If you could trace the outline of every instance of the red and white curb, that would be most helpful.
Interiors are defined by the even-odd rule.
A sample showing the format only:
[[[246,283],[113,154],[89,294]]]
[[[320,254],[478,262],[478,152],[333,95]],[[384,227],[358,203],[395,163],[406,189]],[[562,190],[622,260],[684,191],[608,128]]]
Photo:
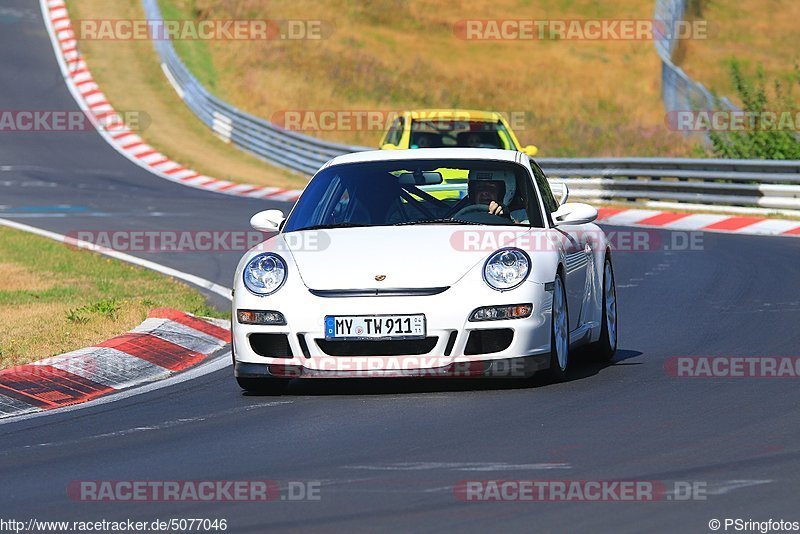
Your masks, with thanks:
[[[197,365],[230,343],[230,330],[220,325],[174,309],[154,309],[142,324],[127,333],[90,347],[0,371],[0,418],[48,410],[86,402],[105,395],[137,385],[162,379]]]
[[[672,230],[715,232],[754,235],[789,236],[800,237],[800,221],[786,220],[758,217],[721,215],[717,214],[678,213],[641,209],[629,209],[599,208],[598,222],[609,225],[628,226],[654,227]]]
[[[138,135],[123,124],[123,120],[111,105],[93,78],[85,61],[78,48],[78,42],[64,0],[40,0],[45,21],[65,82],[81,108],[91,117],[99,133],[119,152],[138,165],[165,179],[192,187],[230,195],[292,202],[296,201],[302,191],[235,183],[206,176],[187,168],[165,156],[149,145]]]

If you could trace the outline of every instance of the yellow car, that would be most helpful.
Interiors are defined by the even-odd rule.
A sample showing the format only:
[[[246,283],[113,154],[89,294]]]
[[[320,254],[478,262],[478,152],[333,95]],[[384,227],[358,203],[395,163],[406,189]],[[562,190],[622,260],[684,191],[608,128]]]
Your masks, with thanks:
[[[506,120],[500,113],[487,111],[448,109],[432,109],[401,112],[393,121],[381,140],[380,147],[384,149],[406,149],[452,147],[469,147],[514,150],[533,156],[539,151],[535,145],[522,146]],[[444,183],[431,192],[433,196],[442,199],[460,198],[464,195],[467,178],[454,171],[442,170]],[[460,186],[452,188],[447,185]]]
[[[380,145],[382,149],[401,149],[439,147],[474,147],[503,149],[520,151],[532,157],[539,151],[535,145],[522,146],[507,122],[500,113],[483,111],[450,109],[403,111],[392,123],[382,138]]]

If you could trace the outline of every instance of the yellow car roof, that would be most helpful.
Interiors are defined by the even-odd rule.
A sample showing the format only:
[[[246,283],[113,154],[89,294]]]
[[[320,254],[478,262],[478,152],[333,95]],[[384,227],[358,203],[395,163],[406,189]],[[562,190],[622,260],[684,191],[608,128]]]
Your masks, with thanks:
[[[460,109],[426,109],[422,110],[414,110],[406,111],[402,114],[414,120],[425,119],[454,120],[466,120],[486,122],[497,122],[500,118],[499,112],[461,109]]]

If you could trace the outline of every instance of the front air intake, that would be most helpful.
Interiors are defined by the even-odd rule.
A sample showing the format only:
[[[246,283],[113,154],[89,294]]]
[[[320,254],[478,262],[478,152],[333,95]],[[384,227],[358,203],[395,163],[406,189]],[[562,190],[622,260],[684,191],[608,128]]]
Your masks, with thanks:
[[[468,355],[489,354],[499,352],[508,348],[513,340],[513,330],[507,328],[503,329],[492,329],[474,330],[470,332],[465,349],[464,354]]]
[[[248,336],[251,348],[257,354],[261,356],[275,358],[293,358],[293,354],[286,334],[260,333],[253,333]]]

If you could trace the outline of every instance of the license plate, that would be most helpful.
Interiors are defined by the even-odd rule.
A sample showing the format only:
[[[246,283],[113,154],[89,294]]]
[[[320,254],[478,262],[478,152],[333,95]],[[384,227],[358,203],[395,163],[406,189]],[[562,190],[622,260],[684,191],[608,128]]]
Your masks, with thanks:
[[[359,316],[325,316],[325,338],[329,340],[334,339],[414,339],[424,338],[426,334],[425,314],[415,314],[413,315],[381,315]]]

